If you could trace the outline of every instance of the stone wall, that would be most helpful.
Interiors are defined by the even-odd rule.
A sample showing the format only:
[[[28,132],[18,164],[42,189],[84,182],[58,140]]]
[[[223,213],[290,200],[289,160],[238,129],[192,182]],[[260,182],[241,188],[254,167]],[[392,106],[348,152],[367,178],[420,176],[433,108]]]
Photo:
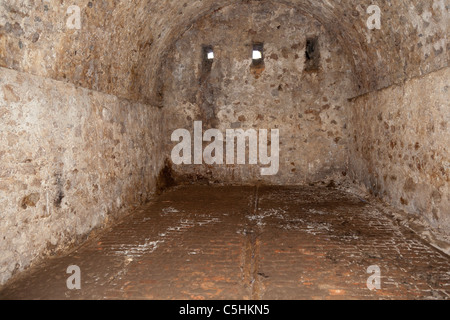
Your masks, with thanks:
[[[143,102],[160,103],[159,84],[162,66],[174,43],[199,19],[226,7],[239,7],[243,4],[253,3],[265,5],[282,4],[320,21],[325,29],[341,44],[345,56],[349,59],[361,93],[385,87],[404,79],[428,73],[448,65],[448,5],[445,0],[411,0],[379,1],[343,0],[339,1],[317,0],[244,1],[240,0],[136,0],[132,1],[86,0],[0,0],[0,66],[73,83],[79,86]],[[367,12],[368,7],[373,4],[378,5],[381,11],[381,30],[368,30],[366,23],[370,16]],[[81,29],[68,29],[66,23],[72,15],[67,13],[68,8],[75,4],[80,8]]]
[[[194,120],[203,120],[205,128],[281,129],[281,173],[263,182],[279,184],[299,184],[348,175],[366,184],[373,193],[412,213],[422,213],[434,225],[450,230],[448,207],[448,70],[430,73],[448,66],[448,6],[444,0],[423,0],[371,1],[286,0],[280,1],[196,0],[76,1],[81,13],[81,29],[68,29],[69,9],[74,1],[56,0],[0,0],[0,284],[44,254],[51,252],[103,225],[113,216],[148,199],[157,188],[159,171],[172,180],[164,162],[170,155],[170,132],[177,127],[190,129]],[[259,167],[237,166],[231,167],[174,167],[175,174],[187,176],[188,181],[202,180],[239,183],[254,183],[260,180]],[[305,68],[306,38],[319,38],[320,68]],[[263,67],[251,68],[251,44],[264,41],[265,62]],[[216,57],[210,71],[204,73],[201,62],[203,45],[214,45]],[[381,11],[381,29],[369,30],[367,7],[372,4],[378,5]],[[374,91],[413,77],[421,77],[396,87]],[[373,91],[349,103],[346,99]]]
[[[274,4],[249,3],[225,8],[198,21],[173,47],[164,65],[164,107],[168,120],[166,124],[168,149],[173,148],[177,143],[169,144],[171,132],[181,127],[193,132],[193,121],[203,121],[204,129],[217,128],[224,134],[229,129],[280,130],[280,170],[276,176],[261,176],[260,165],[241,165],[189,165],[173,166],[177,175],[186,176],[189,182],[195,179],[233,183],[254,183],[259,181],[272,184],[302,184],[326,179],[343,177],[347,170],[347,145],[346,120],[347,97],[352,96],[356,90],[350,62],[346,60],[339,42],[316,20],[284,5]],[[252,66],[253,43],[263,43],[264,65]],[[307,39],[317,38],[315,63],[311,63],[306,56]],[[210,66],[205,65],[203,49],[210,45],[214,51],[214,60]]]
[[[373,194],[410,213],[424,216],[432,226],[446,233],[450,233],[450,72],[450,68],[445,69],[408,81],[403,85],[395,86],[359,97],[352,101],[349,111],[349,130],[351,134],[350,161],[351,175],[354,179],[363,183]]]
[[[38,257],[62,248],[106,223],[134,205],[142,204],[155,192],[158,176],[164,164],[163,153],[159,143],[161,136],[162,110],[141,104],[134,103],[105,94],[75,87],[69,84],[0,68],[0,270],[0,285],[14,273],[22,270]]]

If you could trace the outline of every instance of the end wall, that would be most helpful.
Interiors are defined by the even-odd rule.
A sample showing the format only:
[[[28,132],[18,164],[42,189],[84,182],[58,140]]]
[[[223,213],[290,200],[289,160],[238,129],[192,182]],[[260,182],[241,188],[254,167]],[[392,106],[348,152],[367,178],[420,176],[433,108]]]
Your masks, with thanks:
[[[354,96],[355,88],[351,65],[339,42],[316,20],[284,5],[252,2],[224,8],[200,20],[176,42],[171,55],[166,64],[164,88],[164,107],[167,113],[167,134],[169,138],[175,129],[183,128],[193,132],[193,121],[202,120],[205,129],[216,128],[225,134],[227,129],[256,130],[280,129],[280,170],[275,176],[262,176],[259,165],[239,165],[190,165],[174,166],[175,174],[190,181],[198,178],[234,184],[254,184],[259,182],[278,185],[295,184],[305,184],[331,178],[342,179],[347,172],[347,121],[346,117],[347,97]],[[264,64],[252,65],[253,43],[264,43]],[[209,69],[202,65],[204,44],[214,47],[214,60]],[[317,58],[308,60],[306,56],[307,38],[317,38],[317,46],[313,52]],[[169,151],[177,144],[167,140]],[[312,60],[318,65],[311,68]]]

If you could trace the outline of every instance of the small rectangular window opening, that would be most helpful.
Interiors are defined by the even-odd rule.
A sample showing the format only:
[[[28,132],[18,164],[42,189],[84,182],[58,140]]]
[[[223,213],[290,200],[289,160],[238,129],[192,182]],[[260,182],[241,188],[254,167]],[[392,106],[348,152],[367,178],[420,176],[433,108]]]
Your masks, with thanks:
[[[203,54],[204,60],[213,60],[214,58],[214,51],[212,46],[203,46]]]
[[[264,60],[264,48],[263,43],[257,43],[253,44],[252,58],[252,62],[254,66],[257,66],[263,64]]]
[[[212,46],[203,46],[203,67],[204,71],[208,72],[211,71],[213,62],[214,62],[214,50]]]
[[[253,60],[258,60],[262,59],[262,52],[258,50],[254,50],[253,53]]]
[[[320,67],[320,57],[319,42],[318,37],[309,37],[311,38],[307,38],[306,42],[305,55],[305,71],[318,71]]]

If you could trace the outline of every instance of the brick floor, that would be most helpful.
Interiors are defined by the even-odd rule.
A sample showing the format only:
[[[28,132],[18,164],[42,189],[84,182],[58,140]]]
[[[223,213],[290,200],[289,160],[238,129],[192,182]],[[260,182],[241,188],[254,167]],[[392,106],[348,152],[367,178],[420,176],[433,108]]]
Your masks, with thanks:
[[[41,265],[31,269],[0,292],[0,299],[249,299],[450,299],[450,258],[430,246],[410,231],[399,226],[381,213],[375,206],[347,193],[335,189],[314,187],[217,187],[198,186],[177,188],[166,193],[68,255],[50,259]],[[66,288],[67,268],[72,264],[81,268],[82,290],[71,291]],[[367,267],[379,266],[381,273],[381,290],[371,291],[367,287]]]

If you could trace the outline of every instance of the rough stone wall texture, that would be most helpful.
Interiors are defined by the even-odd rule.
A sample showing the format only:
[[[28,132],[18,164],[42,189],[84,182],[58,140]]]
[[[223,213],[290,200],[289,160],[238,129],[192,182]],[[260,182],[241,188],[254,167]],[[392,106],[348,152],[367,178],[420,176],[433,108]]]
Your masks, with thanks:
[[[0,0],[0,66],[17,72],[1,69],[0,98],[1,135],[0,174],[1,241],[0,282],[4,281],[16,270],[20,270],[47,250],[78,234],[83,234],[106,221],[107,213],[146,198],[154,189],[157,175],[170,151],[164,145],[168,135],[162,135],[161,127],[176,120],[170,108],[179,98],[186,108],[180,116],[191,116],[192,120],[209,105],[217,107],[211,118],[224,127],[239,122],[243,128],[257,126],[292,130],[284,143],[290,155],[285,157],[279,182],[288,183],[312,180],[344,169],[346,149],[352,145],[345,127],[348,118],[343,100],[438,70],[448,65],[448,3],[444,0],[400,0],[394,1],[322,0],[243,1],[239,0],[138,0],[134,1],[84,0],[75,1],[81,11],[81,30],[68,29],[66,23],[70,15],[67,11],[74,1],[58,0]],[[169,84],[164,77],[168,60],[193,66],[200,47],[186,47],[189,38],[200,42],[202,23],[213,25],[224,24],[224,33],[231,34],[233,17],[221,13],[235,13],[254,5],[255,29],[235,30],[243,42],[271,37],[275,46],[266,45],[266,66],[258,80],[248,75],[248,47],[231,44],[231,48],[218,46],[218,65],[214,66],[204,96],[192,95],[192,90],[176,93],[174,85],[182,79],[188,82],[197,79],[199,75],[183,77],[191,71],[174,65],[175,77]],[[402,181],[399,171],[397,183],[385,184],[386,197],[414,212],[424,212],[433,221],[445,222],[446,189],[441,180],[434,182],[432,150],[446,138],[439,134],[441,124],[436,120],[434,141],[418,136],[419,149],[412,152],[428,154],[428,163],[421,166],[423,172],[405,171],[414,182]],[[304,47],[304,34],[292,32],[296,26],[303,30],[319,32],[327,41],[320,41],[323,69],[320,73],[302,73],[302,53],[296,60],[293,45]],[[387,166],[387,162],[377,160],[378,154],[349,150],[356,176],[369,185],[384,183],[385,169],[374,165]],[[383,13],[381,30],[369,30],[365,24],[369,16],[366,11],[370,4],[377,4]],[[365,118],[352,114],[354,128],[366,129],[365,148],[378,138],[370,131]],[[430,87],[430,100],[442,99],[444,94]],[[171,58],[171,54],[182,49],[193,56]],[[244,179],[252,180],[256,173],[236,172]],[[287,36],[273,28],[276,21],[291,36]],[[424,187],[433,200],[419,200]],[[383,91],[360,99],[377,99],[387,93]],[[395,186],[405,186],[407,191],[399,198]],[[167,111],[150,108],[149,105],[163,106],[163,102],[168,104]],[[220,98],[215,106],[209,99],[211,94]],[[398,92],[399,104],[409,107]],[[235,100],[228,93],[234,89],[238,92]],[[400,160],[392,161],[393,170],[399,166]],[[372,130],[383,130],[384,121]],[[267,30],[256,26],[264,20]],[[230,41],[220,34],[216,40]],[[255,109],[244,110],[245,102]],[[218,177],[229,178],[224,170]],[[447,156],[436,151],[435,158]],[[234,72],[244,76],[234,80]],[[232,57],[238,58],[230,69]],[[282,78],[270,79],[270,75]]]
[[[167,115],[167,136],[177,128],[184,128],[193,133],[193,121],[203,121],[204,129],[217,128],[225,135],[226,129],[280,129],[280,172],[274,176],[261,177],[260,166],[247,165],[188,165],[174,166],[177,175],[186,175],[192,180],[200,177],[213,181],[237,183],[253,183],[258,180],[273,184],[299,184],[317,181],[336,174],[341,177],[347,170],[346,96],[355,91],[351,64],[342,57],[343,50],[338,42],[318,21],[303,15],[298,11],[282,5],[272,5],[257,3],[250,3],[246,5],[227,7],[198,21],[174,46],[166,62],[164,89],[164,108]],[[319,67],[314,71],[306,71],[306,39],[318,37]],[[253,43],[264,43],[264,66],[252,66]],[[213,46],[214,60],[210,70],[203,65],[203,45]],[[175,146],[176,142],[167,148]]]
[[[170,0],[98,1],[80,0],[76,2],[81,11],[81,30],[70,30],[65,26],[69,16],[66,11],[74,2],[62,0],[0,0],[0,66],[66,81],[88,88],[135,100],[161,105],[161,77],[162,63],[167,57],[173,45],[198,19],[224,7],[239,7],[248,1],[236,0],[196,0],[186,1]],[[346,56],[351,62],[361,93],[385,87],[411,77],[428,73],[448,65],[448,3],[444,0],[422,0],[372,1],[350,0],[335,1],[321,0],[285,0],[281,1],[249,1],[268,6],[272,3],[284,4],[320,21],[325,29],[338,41],[343,49],[342,57]],[[370,15],[366,11],[371,4],[379,5],[382,13],[382,25],[380,30],[368,30],[366,22]]]
[[[408,81],[403,85],[392,87],[356,98],[348,109],[350,114],[349,129],[351,133],[350,161],[351,177],[363,183],[374,194],[386,200],[390,203],[410,213],[423,215],[431,225],[446,233],[450,233],[450,83],[450,68],[445,69]]]
[[[110,219],[117,218],[120,213],[144,202],[154,193],[157,182],[157,175],[164,165],[160,145],[162,113],[159,109],[117,98],[113,96],[75,87],[68,84],[6,69],[0,67],[0,269],[0,284],[5,282],[13,273],[24,269],[37,257],[62,247],[78,237],[82,237],[94,229],[105,225]]]

